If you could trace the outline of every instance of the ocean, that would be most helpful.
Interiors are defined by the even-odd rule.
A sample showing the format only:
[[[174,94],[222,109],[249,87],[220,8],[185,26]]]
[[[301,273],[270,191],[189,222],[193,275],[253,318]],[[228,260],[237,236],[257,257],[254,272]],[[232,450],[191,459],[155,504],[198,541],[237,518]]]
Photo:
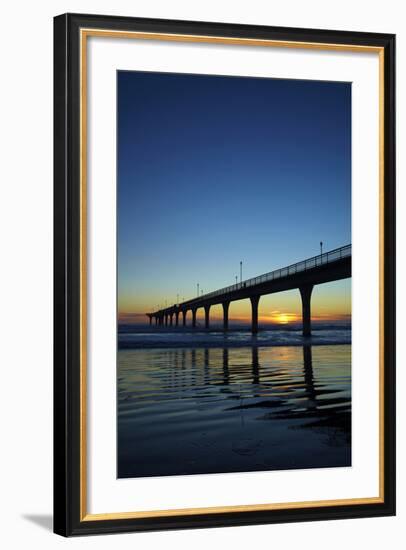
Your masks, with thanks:
[[[309,338],[303,338],[298,327],[261,330],[254,338],[246,328],[231,330],[227,333],[214,329],[209,331],[186,328],[163,328],[122,325],[118,334],[117,389],[117,478],[335,467],[351,467],[351,327],[332,325],[317,328]]]

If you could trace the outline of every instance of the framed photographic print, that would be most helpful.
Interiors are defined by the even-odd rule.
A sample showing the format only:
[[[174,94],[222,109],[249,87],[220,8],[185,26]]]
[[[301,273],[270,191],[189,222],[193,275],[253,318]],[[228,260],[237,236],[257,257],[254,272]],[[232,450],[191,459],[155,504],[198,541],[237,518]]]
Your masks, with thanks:
[[[67,14],[55,17],[55,330],[54,334],[55,428],[54,531],[64,536],[131,531],[220,526],[393,515],[395,511],[395,39],[394,35]]]

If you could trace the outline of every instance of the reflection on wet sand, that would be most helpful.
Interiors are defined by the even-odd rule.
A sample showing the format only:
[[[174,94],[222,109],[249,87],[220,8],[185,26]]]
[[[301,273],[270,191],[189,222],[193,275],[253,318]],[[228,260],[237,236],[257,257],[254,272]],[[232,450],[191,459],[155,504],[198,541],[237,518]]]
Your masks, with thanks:
[[[319,467],[350,466],[351,459],[351,345],[259,348],[121,350],[119,354],[118,401],[118,476],[124,477]]]

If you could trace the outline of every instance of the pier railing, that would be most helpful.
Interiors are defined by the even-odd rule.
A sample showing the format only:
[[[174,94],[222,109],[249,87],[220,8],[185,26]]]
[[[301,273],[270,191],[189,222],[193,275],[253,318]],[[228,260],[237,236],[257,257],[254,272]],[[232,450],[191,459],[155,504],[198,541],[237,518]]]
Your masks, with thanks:
[[[234,284],[203,295],[184,302],[179,305],[190,304],[215,297],[219,295],[225,295],[234,292],[238,290],[247,288],[275,280],[331,263],[347,257],[351,256],[351,244],[344,246],[312,257],[287,266]]]

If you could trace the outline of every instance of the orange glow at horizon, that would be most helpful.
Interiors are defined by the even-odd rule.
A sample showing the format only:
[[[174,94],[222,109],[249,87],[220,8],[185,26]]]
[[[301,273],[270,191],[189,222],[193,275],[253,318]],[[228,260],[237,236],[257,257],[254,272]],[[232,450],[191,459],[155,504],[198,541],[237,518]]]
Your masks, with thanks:
[[[288,312],[282,312],[274,313],[270,315],[258,315],[258,321],[260,325],[285,325],[301,323],[302,319],[301,314]],[[118,317],[118,321],[122,323],[140,323],[144,324],[150,321],[145,314],[137,312],[119,312]],[[333,321],[346,321],[351,319],[351,313],[333,313],[331,314],[312,314],[312,321],[324,321],[328,322]],[[229,316],[229,322],[234,323],[251,324],[251,315],[238,315],[236,316]],[[222,324],[224,317],[210,313],[210,322],[214,324]],[[196,317],[198,322],[203,322],[204,318],[204,313],[202,309],[202,313],[198,311]],[[187,319],[188,324],[191,320],[191,315],[189,311]]]
[[[276,311],[272,311],[270,317],[266,318],[265,322],[270,322],[284,325],[288,324],[292,322],[296,322],[300,320],[300,317],[295,313]]]
[[[342,281],[315,286],[312,296],[311,317],[313,321],[345,321],[351,319],[351,284],[347,283],[344,287]],[[263,325],[287,325],[302,322],[302,307],[299,290],[292,290],[270,295],[262,296],[259,305],[259,311],[258,322]],[[145,296],[142,302],[129,297],[123,297],[119,302],[118,321],[125,323],[149,323],[146,313],[156,310],[156,306],[152,308],[151,303],[160,303],[158,298],[153,299],[149,296]],[[239,301],[231,302],[229,309],[229,323],[251,324],[251,304],[249,298]],[[211,307],[210,312],[210,321],[214,324],[222,325],[223,317],[223,309],[220,303]],[[204,310],[201,306],[197,311],[197,318],[201,325],[204,318]],[[191,314],[189,310],[187,320],[188,324],[191,319]],[[165,302],[161,298],[161,303]]]

